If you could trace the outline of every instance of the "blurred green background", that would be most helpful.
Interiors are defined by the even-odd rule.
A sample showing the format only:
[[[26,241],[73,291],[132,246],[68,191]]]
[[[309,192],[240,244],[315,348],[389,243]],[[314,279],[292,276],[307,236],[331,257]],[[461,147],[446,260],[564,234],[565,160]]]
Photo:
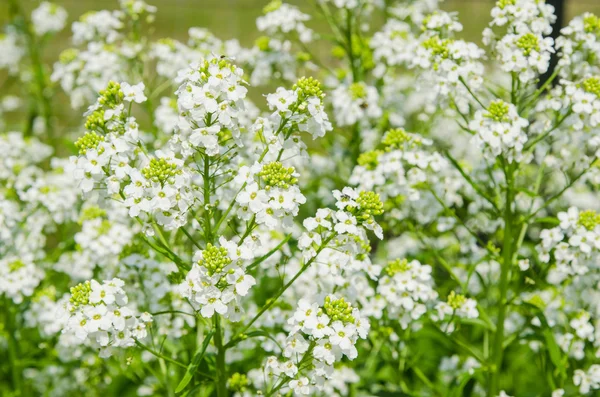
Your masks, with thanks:
[[[264,6],[268,4],[270,0],[145,0],[150,4],[157,6],[158,10],[152,32],[148,32],[154,39],[166,37],[187,41],[187,32],[190,27],[205,27],[221,39],[238,39],[243,46],[251,46],[257,37],[261,35],[256,28],[255,21],[258,16],[262,15]],[[117,0],[49,0],[67,9],[69,16],[69,26],[49,41],[43,51],[44,62],[50,66],[56,61],[60,52],[72,46],[70,39],[71,32],[70,24],[86,12],[97,10],[119,8]],[[479,43],[481,39],[481,33],[490,21],[490,11],[496,0],[447,0],[441,4],[443,9],[458,12],[460,21],[465,25],[461,37]],[[72,143],[67,134],[75,132],[81,124],[81,115],[79,111],[73,112],[64,93],[57,89],[54,105],[53,113],[57,118],[56,129],[66,142]],[[600,15],[600,0],[566,0],[566,21],[586,10]],[[19,111],[6,115],[9,130],[19,130],[28,108],[24,107]],[[0,29],[9,19],[9,8],[7,0],[0,0]],[[316,15],[309,0],[284,0],[300,7],[305,12]],[[307,24],[319,32],[327,32],[326,22],[316,17]],[[23,8],[28,13],[40,4],[41,0],[18,0]],[[315,52],[330,51],[329,47],[316,44]],[[17,88],[14,84],[7,92],[0,92],[0,97],[6,94],[14,94]],[[0,88],[6,79],[6,72],[0,70]],[[373,28],[378,29],[377,23],[383,20],[376,17]],[[257,99],[263,91],[257,90]]]
[[[185,39],[188,27],[197,26],[206,27],[219,37],[223,39],[238,38],[242,44],[249,45],[259,36],[255,26],[255,19],[262,14],[262,9],[270,0],[147,0],[147,2],[158,7],[157,17],[153,36]],[[495,2],[494,0],[448,0],[443,3],[443,9],[460,12],[460,21],[464,24],[464,37],[470,40],[479,41],[482,30],[489,21],[489,12]],[[66,8],[71,22],[87,11],[117,8],[118,0],[54,0],[54,2]],[[585,11],[600,13],[600,0],[567,0],[567,20]],[[46,56],[52,56],[54,52],[68,47],[69,30],[65,30],[60,36],[60,40],[54,41],[55,51],[49,51]],[[8,19],[8,1],[0,0],[0,24],[4,24]],[[308,13],[311,7],[306,0],[286,0],[290,3],[298,5]],[[36,0],[21,0],[25,8],[32,9],[40,2]],[[313,27],[320,22],[314,20]]]

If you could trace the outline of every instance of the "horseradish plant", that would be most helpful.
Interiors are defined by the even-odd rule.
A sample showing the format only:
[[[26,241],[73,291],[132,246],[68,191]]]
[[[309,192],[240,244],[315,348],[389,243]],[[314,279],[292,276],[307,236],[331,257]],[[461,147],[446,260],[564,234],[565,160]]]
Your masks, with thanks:
[[[597,201],[600,106],[600,19],[589,12],[575,18],[552,40],[553,7],[540,0],[500,0],[494,6],[480,46],[462,39],[458,15],[440,10],[437,1],[311,0],[299,7],[276,0],[269,2],[256,22],[258,39],[247,49],[236,40],[222,41],[203,28],[190,27],[188,40],[150,39],[156,8],[138,0],[121,0],[119,9],[89,12],[73,23],[71,43],[50,66],[44,63],[44,44],[66,25],[66,10],[44,1],[30,13],[26,3],[10,0],[10,22],[0,38],[0,66],[6,74],[0,110],[0,266],[2,303],[0,389],[7,396],[52,395],[346,396],[389,395],[438,396],[592,396],[600,390],[600,309],[598,305],[600,226]],[[53,100],[59,89],[67,96],[66,105]],[[80,121],[73,123],[66,113],[69,104]],[[554,56],[557,66],[542,80]]]

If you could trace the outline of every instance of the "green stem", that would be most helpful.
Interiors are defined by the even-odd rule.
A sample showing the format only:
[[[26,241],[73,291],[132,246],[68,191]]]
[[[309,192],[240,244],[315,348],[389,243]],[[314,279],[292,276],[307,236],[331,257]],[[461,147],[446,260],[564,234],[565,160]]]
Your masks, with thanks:
[[[12,383],[13,389],[17,396],[23,396],[22,380],[18,362],[19,352],[19,344],[16,335],[17,326],[16,325],[16,314],[13,306],[9,298],[5,297],[6,309],[6,324],[8,335],[8,344],[9,366],[11,370]]]
[[[495,336],[492,353],[492,368],[489,385],[489,396],[497,396],[499,389],[499,383],[504,351],[504,324],[507,313],[507,297],[509,282],[509,278],[513,261],[513,255],[514,241],[513,230],[514,214],[512,209],[512,205],[514,197],[513,186],[513,172],[512,165],[508,165],[506,172],[506,199],[504,211],[504,215],[503,258],[501,267],[500,284],[500,295],[498,305],[499,309]]]
[[[14,14],[22,19],[23,27],[23,31],[28,49],[28,53],[33,71],[35,94],[42,115],[44,119],[47,139],[50,144],[53,144],[54,135],[52,123],[52,113],[51,96],[47,91],[47,77],[41,57],[40,52],[41,47],[35,35],[32,24],[20,6],[18,0],[10,0],[10,4]]]
[[[215,345],[217,349],[216,364],[216,377],[217,397],[227,397],[227,389],[226,384],[227,380],[227,376],[225,364],[225,354],[226,350],[223,344],[223,337],[220,322],[220,316],[216,313],[214,317],[215,337]]]
[[[208,155],[204,154],[203,186],[204,206],[204,229],[206,242],[208,243],[213,241],[211,220],[210,201],[210,159]]]

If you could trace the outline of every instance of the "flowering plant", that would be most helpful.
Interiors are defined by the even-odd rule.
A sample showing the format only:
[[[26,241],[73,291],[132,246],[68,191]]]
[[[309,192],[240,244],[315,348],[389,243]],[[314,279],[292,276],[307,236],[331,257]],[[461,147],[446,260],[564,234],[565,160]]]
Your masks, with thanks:
[[[18,0],[10,0],[10,21],[0,39],[0,66],[19,89],[0,93],[0,295],[3,315],[0,330],[0,394],[21,397],[33,395],[313,396],[567,396],[594,395],[600,390],[600,307],[598,303],[600,235],[600,209],[594,200],[600,179],[600,19],[589,12],[574,18],[554,41],[550,36],[556,19],[553,7],[542,0],[498,0],[480,45],[462,39],[458,15],[441,10],[437,0],[312,0],[301,7],[275,0],[268,3],[255,23],[261,35],[249,49],[234,40],[222,41],[204,28],[190,28],[187,42],[150,35],[157,8],[140,0],[120,0],[118,9],[88,12],[73,23],[71,43],[52,64],[44,64],[43,45],[66,25],[66,10],[45,1],[29,14]],[[52,99],[62,91],[78,120],[74,133],[60,130],[65,111]],[[17,111],[25,101],[30,105],[22,124]]]

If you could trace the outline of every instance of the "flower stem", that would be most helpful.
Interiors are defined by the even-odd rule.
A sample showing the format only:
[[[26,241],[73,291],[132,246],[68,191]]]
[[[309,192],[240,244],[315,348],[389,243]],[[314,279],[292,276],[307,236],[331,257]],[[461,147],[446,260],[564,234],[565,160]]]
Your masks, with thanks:
[[[510,273],[513,261],[513,250],[514,246],[513,241],[513,230],[514,214],[512,208],[512,203],[514,198],[513,185],[513,172],[512,165],[508,164],[506,172],[506,199],[504,211],[504,216],[503,257],[501,268],[500,285],[500,295],[498,305],[499,309],[495,335],[492,353],[492,370],[489,385],[489,396],[497,396],[499,388],[499,383],[504,351],[504,324],[507,313],[507,296]]]
[[[15,396],[22,396],[22,381],[18,363],[19,351],[18,353],[19,348],[18,341],[16,337],[16,332],[17,328],[16,323],[16,314],[13,306],[9,298],[5,298],[6,307],[5,311],[6,315],[6,325],[8,333],[8,346],[9,364],[11,372],[13,391],[15,392]]]
[[[225,354],[226,350],[223,345],[223,337],[220,322],[220,316],[217,314],[215,314],[214,319],[215,334],[214,339],[217,350],[216,363],[216,377],[217,397],[227,397],[227,389],[226,384],[227,380],[227,376],[225,364]]]

